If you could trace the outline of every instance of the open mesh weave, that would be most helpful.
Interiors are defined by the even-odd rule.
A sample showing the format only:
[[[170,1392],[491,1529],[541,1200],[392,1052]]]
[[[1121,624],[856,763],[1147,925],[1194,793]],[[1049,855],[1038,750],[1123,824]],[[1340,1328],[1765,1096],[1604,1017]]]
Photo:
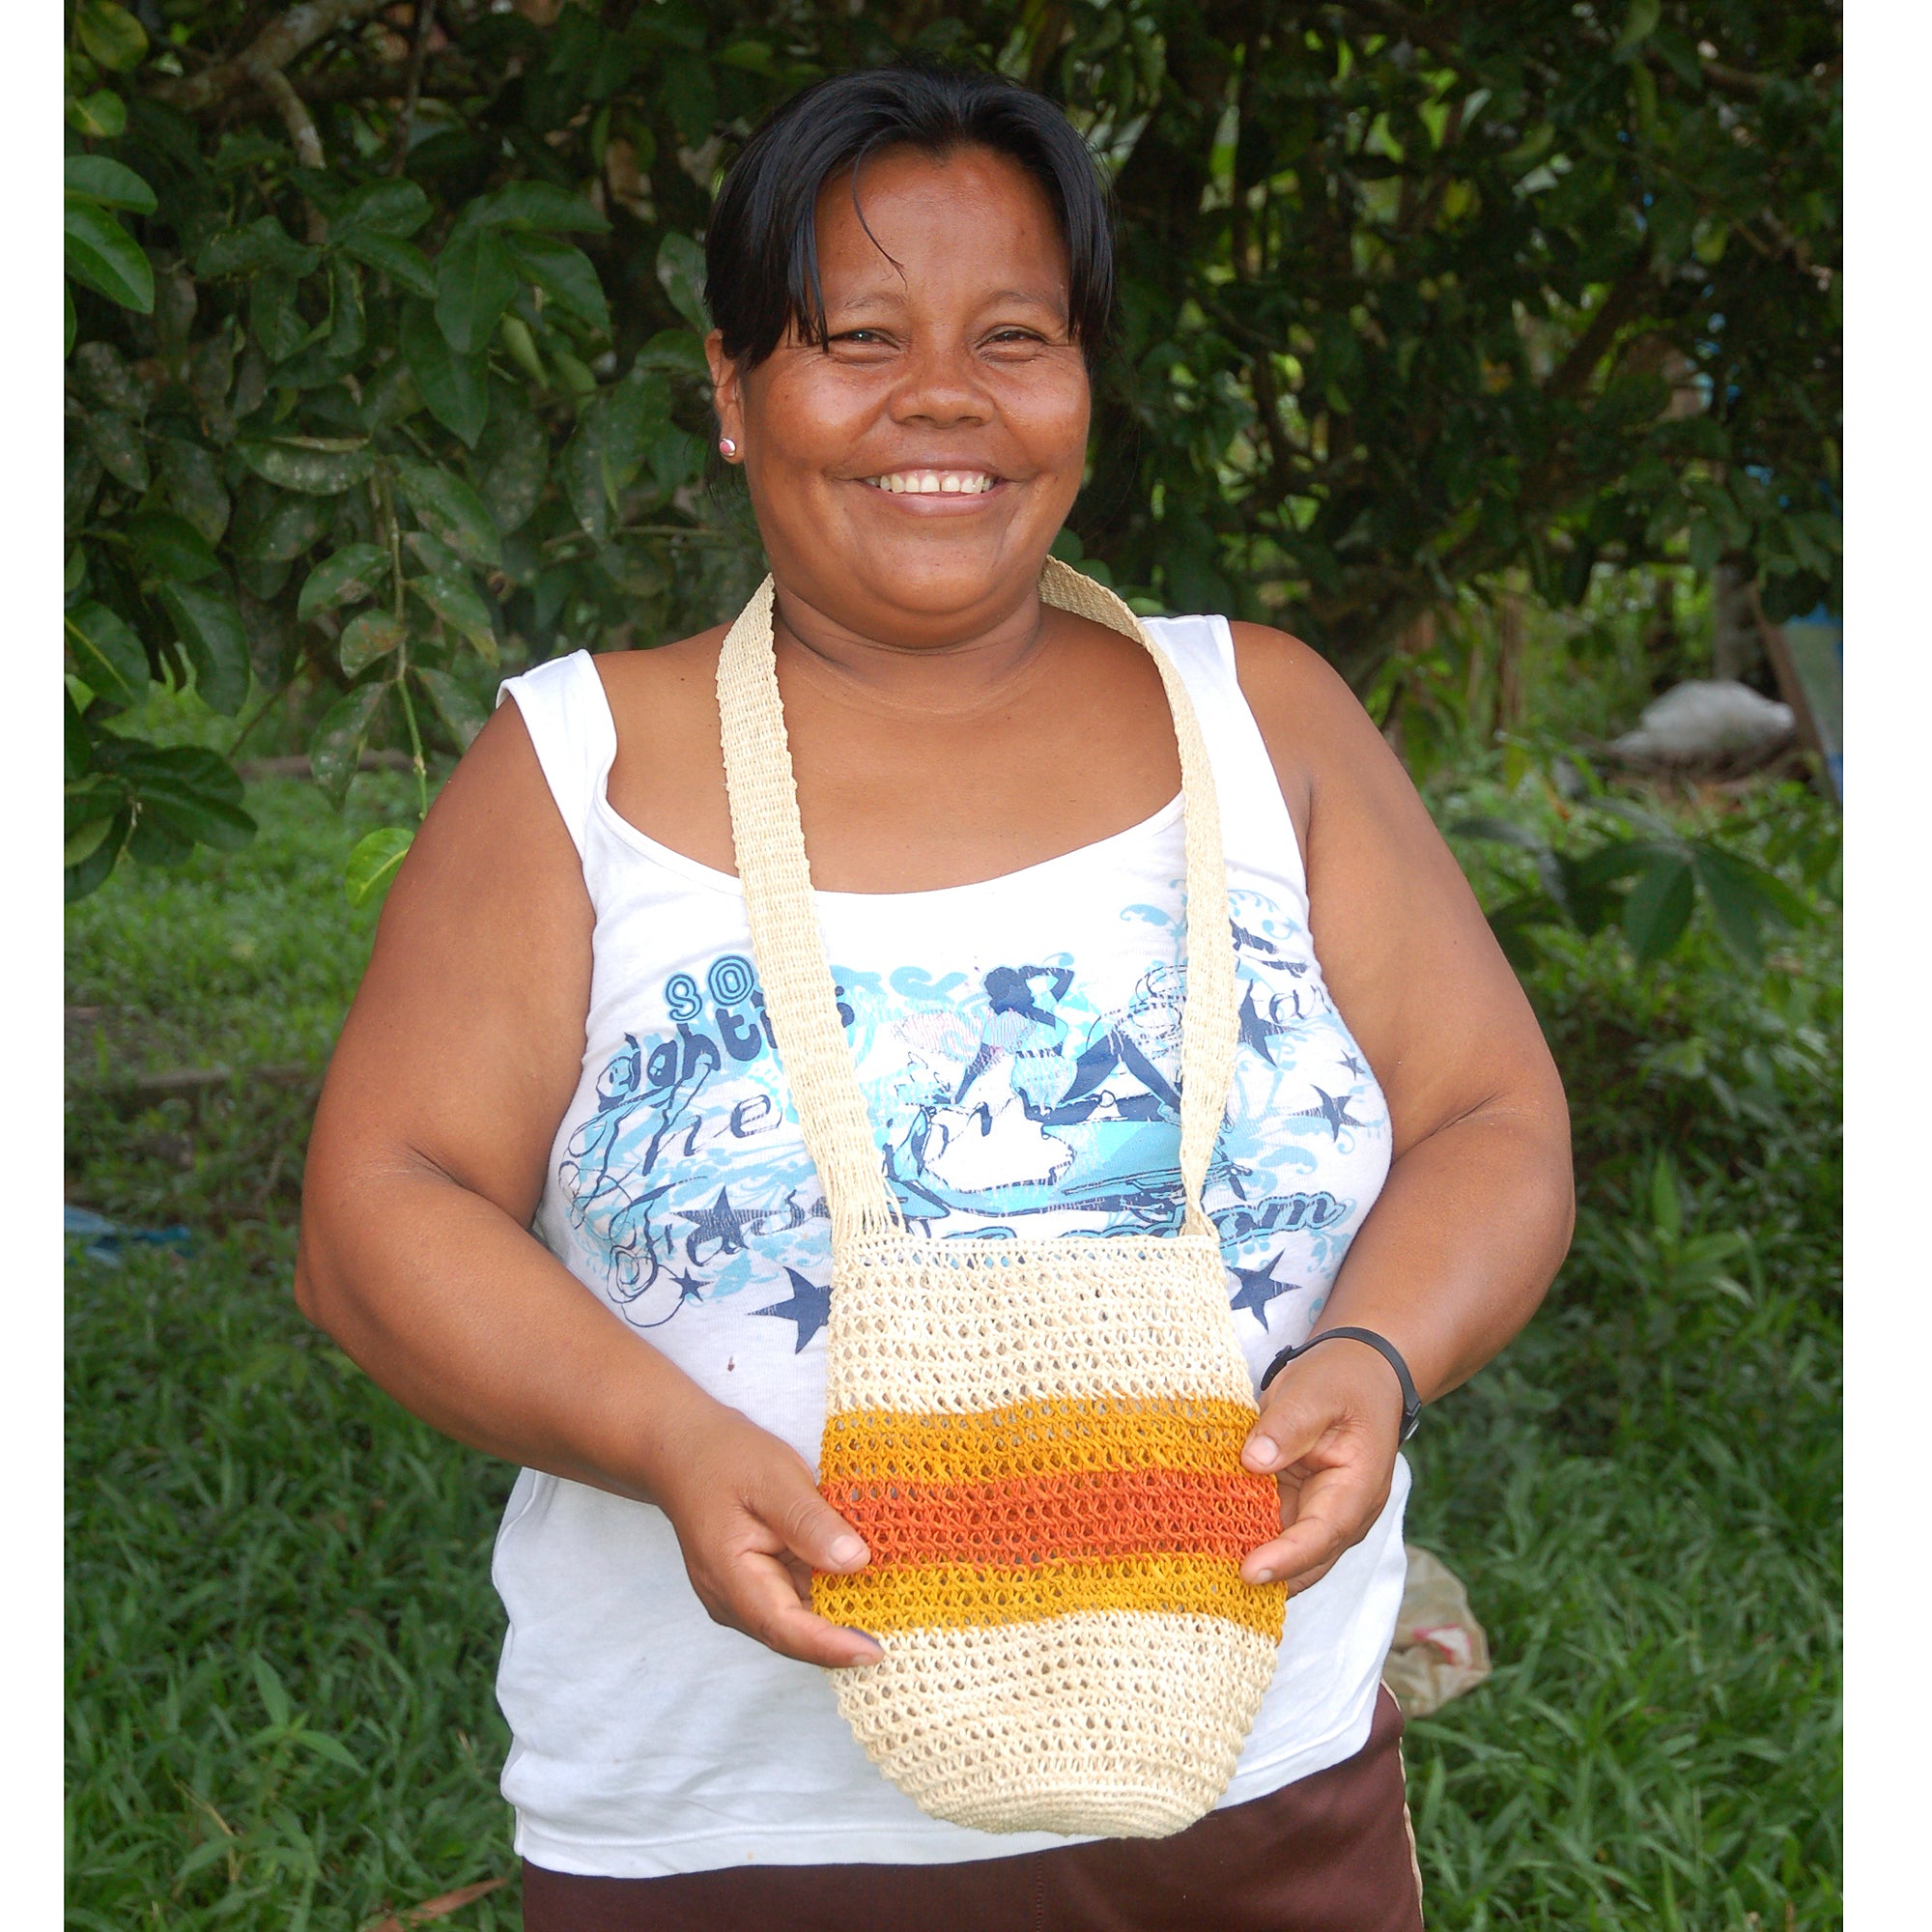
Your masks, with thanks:
[[[1239,1559],[1280,1529],[1276,1485],[1238,1462],[1257,1410],[1227,1302],[1225,1265],[1201,1192],[1232,1075],[1236,1032],[1235,973],[1218,813],[1206,749],[1185,687],[1168,657],[1113,594],[1051,557],[1040,579],[1041,599],[1132,637],[1151,653],[1170,701],[1179,749],[1185,817],[1188,988],[1180,1042],[1182,1232],[1169,1238],[941,1243],[907,1230],[887,1185],[841,1025],[816,921],[773,653],[769,578],[732,626],[720,655],[718,686],[736,855],[766,1010],[831,1217],[833,1264],[821,1489],[867,1539],[872,1560],[858,1576],[816,1575],[812,1602],[822,1615],[878,1637],[885,1661],[835,1674],[839,1710],[882,1772],[931,1814],[981,1830],[1162,1836],[1200,1818],[1223,1793],[1274,1669],[1286,1592],[1240,1582]]]

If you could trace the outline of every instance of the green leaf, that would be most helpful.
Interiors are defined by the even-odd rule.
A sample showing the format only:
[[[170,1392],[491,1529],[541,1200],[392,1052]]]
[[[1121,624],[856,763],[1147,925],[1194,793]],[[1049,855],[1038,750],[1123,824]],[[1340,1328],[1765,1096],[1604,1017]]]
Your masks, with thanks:
[[[207,540],[194,526],[182,517],[169,511],[148,510],[129,519],[127,528],[146,575],[193,582],[217,572],[220,566]]]
[[[113,71],[127,72],[138,67],[148,51],[148,36],[135,15],[110,0],[80,0],[74,12],[74,27],[87,52],[101,66]]]
[[[248,327],[256,345],[274,365],[285,362],[309,344],[310,332],[298,306],[296,279],[278,271],[265,270],[254,274],[248,286]]]
[[[373,663],[393,651],[406,641],[409,633],[406,623],[384,609],[371,609],[353,618],[343,631],[338,647],[338,660],[345,674],[353,678]]]
[[[257,825],[242,806],[242,783],[231,764],[214,751],[196,747],[158,747],[125,741],[116,750],[115,766],[138,804],[135,838],[160,844],[162,858],[201,843],[231,851],[246,845],[254,837]],[[146,856],[137,841],[136,856]]]
[[[71,356],[77,331],[77,315],[73,301],[71,283],[64,280],[65,315],[64,353]]]
[[[487,354],[459,355],[450,347],[429,305],[412,302],[403,309],[398,334],[403,355],[423,403],[439,420],[469,446],[473,447],[487,423],[490,406]]]
[[[108,820],[104,836],[65,867],[64,896],[68,902],[77,901],[99,888],[111,873],[128,842],[133,823],[131,810],[124,806]]]
[[[1546,841],[1535,834],[1522,827],[1507,821],[1488,816],[1473,816],[1452,822],[1446,829],[1451,835],[1465,837],[1489,842],[1504,843],[1533,853],[1540,853],[1548,849]]]
[[[266,480],[283,489],[320,496],[338,495],[366,480],[374,469],[374,457],[362,439],[288,438],[270,440],[242,440],[233,445],[247,466]]]
[[[1621,60],[1632,54],[1648,39],[1658,26],[1662,12],[1661,0],[1633,0],[1612,49],[1612,58]]]
[[[423,667],[412,667],[412,673],[430,696],[436,710],[462,749],[467,751],[487,720],[484,710],[468,690],[449,673]]]
[[[440,574],[409,580],[408,588],[478,651],[485,661],[493,665],[497,661],[498,650],[489,608],[471,582],[464,576]]]
[[[65,868],[71,871],[81,864],[100,846],[115,827],[115,815],[112,811],[84,823],[64,840],[63,859]]]
[[[146,695],[150,681],[148,654],[138,636],[114,611],[97,601],[89,601],[65,616],[67,636],[82,676],[99,693],[124,705],[137,702]]]
[[[235,716],[248,693],[249,672],[246,635],[240,613],[227,597],[203,589],[169,583],[158,586],[157,595],[173,623],[184,649],[195,672],[196,688],[204,702],[222,716]]]
[[[1750,971],[1760,970],[1764,962],[1764,928],[1767,923],[1797,923],[1789,917],[1794,907],[1803,915],[1803,903],[1776,877],[1705,843],[1693,848],[1691,861],[1722,944],[1740,965]]]
[[[1651,1209],[1653,1226],[1667,1248],[1680,1244],[1683,1231],[1683,1209],[1682,1199],[1673,1165],[1666,1154],[1661,1151],[1656,1156],[1651,1181]]]
[[[582,530],[599,544],[609,540],[610,505],[606,488],[603,461],[604,413],[600,409],[588,410],[561,455],[559,469],[571,509]]]
[[[624,379],[605,392],[604,460],[606,486],[614,506],[618,494],[633,482],[669,419],[671,401],[668,384],[661,373],[634,366]]]
[[[639,352],[633,368],[659,369],[709,383],[710,371],[703,346],[703,333],[692,329],[665,329],[654,333]]]
[[[483,467],[481,493],[499,530],[508,533],[522,526],[536,509],[548,474],[550,446],[542,422],[519,398],[499,387],[495,399],[490,425],[477,451]]]
[[[397,478],[412,508],[430,531],[471,564],[501,567],[500,538],[485,505],[471,485],[440,466],[400,457],[396,461]]]
[[[432,575],[461,575],[465,568],[463,559],[445,544],[425,530],[413,529],[406,533],[405,542],[407,548]]]
[[[338,243],[352,233],[401,241],[415,233],[431,216],[429,198],[417,184],[405,178],[379,180],[353,190],[338,206],[329,218],[329,240]]]
[[[1647,964],[1665,956],[1677,944],[1688,926],[1695,902],[1695,884],[1690,865],[1679,856],[1661,856],[1650,863],[1635,880],[1625,900],[1623,915],[1624,932],[1638,961]]]
[[[151,482],[145,440],[139,426],[116,411],[91,411],[80,422],[81,437],[87,447],[115,479],[136,493],[145,493]]]
[[[320,721],[310,745],[310,767],[321,789],[340,808],[355,775],[368,730],[391,685],[385,680],[373,680],[347,693]]]
[[[551,237],[531,232],[511,236],[507,244],[517,267],[563,310],[581,320],[601,336],[610,334],[610,312],[595,267],[582,249]]]
[[[491,334],[518,289],[518,270],[501,237],[486,228],[476,228],[453,237],[437,261],[437,321],[451,348],[461,355],[476,355],[487,349]]]
[[[65,204],[65,268],[68,274],[123,307],[146,314],[154,307],[154,278],[152,266],[136,242],[111,213],[90,201],[69,198]]]
[[[413,832],[400,827],[382,827],[365,835],[354,847],[344,867],[344,888],[349,903],[357,907],[383,897],[412,842]]]
[[[285,1688],[279,1676],[265,1658],[256,1653],[249,1659],[256,1684],[271,1724],[278,1728],[286,1728],[291,1721],[292,1706]]]
[[[142,177],[120,162],[99,155],[69,155],[65,160],[64,184],[66,192],[109,208],[125,209],[140,214],[152,214],[157,206],[155,192]]]
[[[705,440],[672,423],[661,425],[651,442],[650,460],[656,486],[662,494],[668,496],[701,469]]]
[[[250,562],[269,565],[286,564],[312,548],[324,536],[329,518],[323,500],[309,495],[287,494],[274,497],[245,529],[239,531],[235,544],[236,554]]]
[[[146,416],[151,399],[149,387],[136,377],[116,347],[104,342],[90,342],[81,346],[74,357],[74,374],[79,384],[91,397],[108,409],[138,421]]]
[[[668,231],[660,245],[656,263],[657,277],[673,306],[700,336],[708,332],[710,324],[703,298],[705,268],[703,250],[692,237],[676,230]]]
[[[320,250],[295,242],[272,215],[266,214],[243,226],[217,232],[198,248],[192,261],[196,274],[207,279],[222,279],[274,272],[298,278],[312,272],[320,261]]]
[[[545,181],[526,180],[511,183],[471,204],[463,216],[465,222],[486,227],[515,227],[554,231],[608,232],[611,224],[591,204],[566,189]]]
[[[337,245],[342,252],[387,276],[403,290],[431,301],[437,295],[436,271],[428,258],[413,244],[381,235],[358,232],[343,237]]]
[[[103,468],[83,437],[68,444],[64,467],[64,518],[67,528],[77,529],[86,519],[97,497],[103,474]]]
[[[127,130],[127,106],[117,93],[103,89],[68,101],[67,112],[68,123],[85,137],[102,139],[117,139]]]
[[[304,621],[343,604],[363,601],[378,594],[389,558],[382,549],[371,543],[352,543],[328,556],[307,576],[298,601],[298,619]]]
[[[331,318],[326,352],[330,362],[345,370],[358,362],[368,340],[359,269],[351,261],[338,255],[330,262]]]

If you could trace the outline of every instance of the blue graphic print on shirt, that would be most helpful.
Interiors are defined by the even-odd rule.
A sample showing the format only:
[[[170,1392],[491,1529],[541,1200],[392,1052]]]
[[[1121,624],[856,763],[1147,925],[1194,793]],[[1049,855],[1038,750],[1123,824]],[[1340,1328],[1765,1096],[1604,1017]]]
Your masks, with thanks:
[[[1173,1234],[1181,1220],[1177,1084],[1185,976],[1179,923],[1162,908],[1136,904],[1121,916],[1147,927],[1148,965],[1124,1000],[1103,1009],[1089,996],[1071,954],[1008,960],[969,973],[902,965],[885,976],[834,967],[838,1005],[889,1182],[910,1226],[938,1238]],[[573,1225],[616,1308],[637,1327],[659,1327],[694,1299],[714,1303],[754,1288],[768,1304],[748,1310],[794,1321],[802,1350],[824,1322],[830,1238],[823,1197],[790,1108],[753,965],[730,952],[664,985],[669,1031],[631,1036],[599,1074],[596,1111],[571,1133],[558,1175]],[[1279,1271],[1286,1248],[1324,1290],[1382,1173],[1389,1125],[1380,1093],[1325,991],[1291,942],[1300,930],[1264,895],[1233,894],[1240,1031],[1233,1086],[1206,1193],[1236,1284],[1232,1304],[1265,1325],[1271,1303],[1309,1285]],[[1363,1183],[1333,1191],[1338,1175]]]

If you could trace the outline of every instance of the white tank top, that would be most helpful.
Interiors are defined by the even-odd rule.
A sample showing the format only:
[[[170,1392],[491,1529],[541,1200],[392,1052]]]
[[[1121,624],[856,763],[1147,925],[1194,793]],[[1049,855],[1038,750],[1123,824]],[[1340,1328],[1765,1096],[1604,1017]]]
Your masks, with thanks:
[[[595,916],[592,981],[581,1081],[555,1135],[534,1232],[590,1292],[707,1390],[815,1462],[823,1421],[830,1245],[823,1198],[766,1028],[738,881],[656,843],[615,813],[606,794],[616,732],[593,660],[579,652],[507,681],[579,854]],[[917,893],[815,895],[826,949],[885,1170],[910,1224],[940,1238],[1178,1231],[1181,1214],[1176,1091],[1184,972],[1179,799],[1147,821],[1100,842],[984,883]],[[514,1737],[501,1786],[516,1810],[518,1854],[557,1872],[634,1878],[757,1862],[941,1862],[1021,1853],[1074,1841],[1044,1833],[988,1835],[927,1817],[878,1773],[838,1717],[829,1677],[712,1622],[690,1587],[672,1528],[658,1509],[525,1469],[506,1506],[492,1572],[509,1621],[497,1688]],[[1328,995],[1312,948],[1299,846],[1262,739],[1236,679],[1231,633],[1218,616],[1148,620],[1188,683],[1219,787],[1239,978],[1241,1043],[1205,1200],[1223,1238],[1233,1317],[1256,1381],[1282,1347],[1305,1339],[1388,1169],[1391,1130],[1381,1091]],[[1222,1804],[1260,1798],[1361,1748],[1403,1589],[1406,1465],[1399,1462],[1390,1500],[1372,1530],[1321,1581],[1289,1602],[1278,1670]]]

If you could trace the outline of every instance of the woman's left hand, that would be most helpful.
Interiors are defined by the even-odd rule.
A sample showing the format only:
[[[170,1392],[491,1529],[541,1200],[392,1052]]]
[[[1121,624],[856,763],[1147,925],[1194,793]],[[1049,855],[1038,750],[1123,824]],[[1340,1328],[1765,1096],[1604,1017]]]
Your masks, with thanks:
[[[1292,1596],[1317,1582],[1372,1526],[1389,1496],[1403,1416],[1403,1396],[1386,1360],[1365,1345],[1342,1338],[1284,1366],[1264,1397],[1261,1415],[1241,1452],[1248,1469],[1277,1476],[1284,1534],[1251,1552],[1241,1564],[1240,1577],[1251,1585],[1284,1579]]]

